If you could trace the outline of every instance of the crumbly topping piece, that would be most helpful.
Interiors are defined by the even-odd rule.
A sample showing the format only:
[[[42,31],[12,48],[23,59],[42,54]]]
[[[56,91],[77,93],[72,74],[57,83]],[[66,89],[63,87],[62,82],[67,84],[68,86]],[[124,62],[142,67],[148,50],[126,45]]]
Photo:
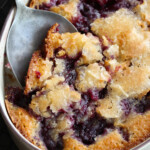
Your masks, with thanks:
[[[59,58],[65,57],[66,53],[65,50],[62,49],[60,50],[56,53],[56,57]]]
[[[132,11],[125,9],[120,9],[108,17],[104,18],[97,19],[92,23],[91,28],[93,32],[101,38],[103,36],[109,37],[113,42],[119,46],[120,53],[120,57],[124,60],[125,59],[130,59],[134,57],[138,57],[147,53],[150,53],[150,41],[149,43],[150,38],[150,34],[149,32],[144,30],[141,26],[142,26],[142,22],[137,16],[136,17]]]
[[[36,96],[34,96],[31,102],[30,107],[36,114],[46,117],[48,117],[51,115],[50,110],[55,113],[56,113],[60,110],[63,109],[65,110],[72,102],[76,102],[80,101],[81,98],[80,93],[77,92],[72,89],[66,84],[62,84],[62,83],[65,79],[62,77],[54,76],[56,77],[54,77],[50,79],[45,82],[45,86],[42,91],[45,93],[37,92]]]
[[[109,86],[110,90],[110,95],[117,95],[123,98],[127,98],[129,97],[133,98],[135,97],[137,98],[143,96],[149,92],[150,88],[150,68],[148,67],[140,67],[132,66],[126,69],[116,73],[116,74],[112,80]]]
[[[110,75],[109,74],[105,69],[105,68],[97,63],[93,63],[95,64],[91,64],[86,67],[84,66],[77,68],[77,78],[75,82],[75,84],[76,88],[80,91],[85,92],[90,89],[94,89],[93,88],[101,90],[101,89],[105,88],[105,87],[107,83],[110,79]]]
[[[61,35],[62,43],[62,47],[66,52],[69,57],[72,58],[76,57],[78,54],[79,53],[82,51],[83,47],[86,42],[87,38],[83,33],[83,35],[78,32],[74,33],[66,33]]]
[[[119,46],[116,44],[114,45],[109,46],[109,48],[102,53],[109,59],[116,58],[119,56]]]
[[[119,63],[118,63],[116,59],[112,59],[108,60],[105,60],[105,66],[108,72],[112,75],[119,71],[119,70],[123,68],[123,64]]]
[[[119,118],[122,114],[122,110],[120,104],[120,98],[116,96],[117,97],[108,97],[104,99],[101,101],[100,99],[99,104],[99,105],[96,109],[97,113],[103,117],[108,119],[111,118]]]
[[[27,94],[32,91],[38,88],[41,88],[44,81],[49,78],[52,74],[52,70],[53,62],[48,60],[47,58],[45,59],[43,59],[42,55],[41,57],[40,51],[36,51],[33,55],[31,60],[27,75],[26,80],[25,94]]]
[[[149,24],[150,24],[150,0],[144,0],[144,2],[140,5],[139,5],[134,9],[136,12],[137,13],[141,16],[141,18]]]
[[[88,64],[98,61],[102,61],[103,56],[102,55],[101,44],[98,38],[89,33],[90,34],[84,35],[86,34],[80,34],[79,32],[73,33],[68,33],[60,34],[56,31],[58,27],[58,24],[54,24],[48,32],[47,36],[45,40],[44,52],[46,57],[49,58],[53,58],[54,56],[54,51],[60,49],[56,55],[56,57],[60,58],[66,55],[70,58],[74,58],[78,57],[79,54],[81,54],[81,56],[77,63],[77,65]]]
[[[78,8],[79,0],[69,0],[69,2],[68,3],[59,5],[60,6],[51,7],[50,10],[63,16],[69,20],[70,21],[72,21],[72,19],[78,16]]]
[[[95,35],[94,37],[91,33],[89,33],[85,36],[87,37],[86,42],[83,47],[82,51],[82,55],[78,62],[77,61],[77,65],[88,64],[93,63],[97,61],[102,61],[103,56],[102,53],[101,46],[99,38],[98,39]]]
[[[65,60],[63,59],[57,59],[56,57],[55,61],[55,65],[56,65],[54,68],[53,74],[56,75],[54,74],[61,75],[62,75],[63,71],[64,73],[65,67]]]
[[[66,33],[61,35],[62,43],[62,48],[65,49],[65,50],[67,54],[70,58],[75,58],[80,53],[82,53],[82,55],[77,64],[80,65],[84,64],[88,64],[97,61],[101,61],[103,56],[102,57],[101,50],[101,46],[100,42],[98,38],[93,36],[92,34],[88,34],[87,36],[83,34],[81,34],[77,32],[78,33]]]
[[[54,113],[55,112],[56,112],[61,109],[65,109],[70,104],[73,102],[77,102],[80,101],[81,97],[79,93],[73,90],[67,85],[58,85],[58,86],[48,93],[48,99],[52,100],[51,101],[51,103],[50,107]]]

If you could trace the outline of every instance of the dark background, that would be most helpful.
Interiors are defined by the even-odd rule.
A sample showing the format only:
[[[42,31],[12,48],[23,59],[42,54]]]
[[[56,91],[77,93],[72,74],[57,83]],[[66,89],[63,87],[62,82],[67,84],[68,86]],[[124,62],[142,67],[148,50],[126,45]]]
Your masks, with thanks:
[[[0,32],[2,28],[5,20],[10,9],[14,4],[15,6],[15,4],[14,0],[0,0]]]
[[[8,132],[8,130],[0,114],[0,150],[18,150],[16,146],[13,141]],[[15,5],[15,4],[14,0],[0,0],[0,33],[1,31],[3,26],[8,13],[11,7]]]

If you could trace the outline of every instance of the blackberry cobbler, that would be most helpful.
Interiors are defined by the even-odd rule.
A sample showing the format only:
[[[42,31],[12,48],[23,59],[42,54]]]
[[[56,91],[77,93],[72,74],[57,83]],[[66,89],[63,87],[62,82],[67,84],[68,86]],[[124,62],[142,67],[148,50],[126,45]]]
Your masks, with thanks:
[[[24,91],[17,88],[8,88],[7,92],[6,103],[7,109],[11,119],[16,127],[28,140],[41,149],[46,150],[123,150],[132,148],[150,137],[150,27],[150,0],[53,0],[31,0],[30,7],[38,9],[43,9],[53,11],[60,14],[70,20],[77,28],[81,32],[59,34],[59,26],[57,23],[50,28],[44,41],[43,47],[39,50],[35,51],[31,59],[26,79],[26,85]]]

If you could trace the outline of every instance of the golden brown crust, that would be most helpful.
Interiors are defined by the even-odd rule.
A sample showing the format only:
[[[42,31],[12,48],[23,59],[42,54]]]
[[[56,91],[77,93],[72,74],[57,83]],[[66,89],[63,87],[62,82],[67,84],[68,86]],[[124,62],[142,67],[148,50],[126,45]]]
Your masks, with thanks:
[[[78,5],[80,1],[78,0],[69,0],[69,2],[68,3],[59,5],[60,6],[51,7],[50,10],[63,16],[70,21],[72,21],[72,19],[77,17],[78,15]]]
[[[73,58],[77,56],[78,54],[82,52],[82,56],[79,62],[78,63],[79,65],[92,63],[93,62],[102,60],[102,56],[103,57],[101,53],[102,52],[101,48],[101,44],[98,38],[89,33],[87,36],[83,34],[77,33],[79,32],[73,33],[67,33],[61,34],[57,32],[58,30],[59,25],[57,23],[53,25],[48,32],[46,38],[45,37],[44,50],[44,54],[46,58],[53,58],[54,50],[56,50],[58,48],[62,48],[62,50],[58,52],[61,53],[57,56],[67,54],[69,58]]]
[[[81,2],[78,0],[69,0],[67,3],[61,4],[57,6],[53,6],[50,8],[49,9],[49,10],[54,12],[63,16],[70,21],[72,21],[73,18],[75,18],[79,15],[78,8],[78,4]],[[30,8],[35,8],[39,9],[40,5],[42,5],[44,3],[48,4],[50,1],[51,0],[32,0],[29,5]]]
[[[58,30],[59,25],[57,23],[53,25],[48,32],[47,35],[45,39],[44,48],[44,54],[46,58],[53,58],[53,56],[54,50],[58,48],[59,46],[60,48],[60,37],[61,35],[57,32]]]
[[[140,98],[148,93],[150,89],[150,77],[149,79],[150,73],[150,68],[148,67],[141,67],[133,66],[121,71],[116,73],[116,74],[112,80],[109,86],[110,90],[110,95],[114,96],[118,96],[122,98],[129,98],[127,97],[134,98]],[[131,83],[132,80],[132,85]]]
[[[120,102],[121,99],[117,97],[108,97],[104,98],[105,99],[99,101],[99,104],[97,108],[96,107],[96,112],[101,116],[108,119],[111,118],[119,118],[122,114],[123,113],[121,109]]]
[[[103,55],[102,57],[101,50],[101,45],[99,39],[91,34],[86,35],[78,33],[79,32],[73,33],[69,33],[61,34],[56,31],[59,29],[57,29],[59,25],[56,23],[49,30],[45,39],[44,46],[42,51],[37,51],[33,54],[29,67],[26,79],[26,83],[25,92],[24,92],[26,95],[33,91],[37,89],[41,89],[43,86],[44,81],[50,77],[51,77],[52,73],[53,62],[48,60],[54,57],[54,51],[58,48],[60,49],[59,50],[57,54],[56,54],[58,58],[63,56],[66,55],[70,58],[73,58],[78,57],[78,53],[82,53],[81,57],[77,63],[77,65],[88,64],[93,63],[97,61],[102,61]],[[56,62],[56,66],[53,68],[54,70],[53,74],[56,74],[61,75],[63,72],[65,68],[65,61],[64,61],[60,59],[56,59],[55,64]],[[41,55],[41,52],[45,56]]]
[[[32,58],[30,62],[27,74],[26,81],[26,86],[24,92],[26,95],[33,91],[33,90],[40,89],[42,87],[42,83],[49,77],[51,76],[51,72],[53,63],[47,59],[43,59],[42,55],[41,57],[41,52],[39,51],[37,51],[33,53]]]
[[[47,149],[44,143],[40,137],[39,135],[40,127],[40,123],[24,109],[14,105],[10,102],[7,100],[5,100],[6,107],[9,115],[13,123],[23,136],[32,143],[38,147],[43,150],[47,150]]]
[[[149,137],[150,137],[150,111],[149,111],[144,114],[140,114],[134,115],[130,117],[128,117],[126,121],[123,123],[117,123],[116,125],[120,126],[127,129],[129,136],[129,142],[125,144],[125,149],[129,149],[139,144]]]
[[[89,146],[86,146],[84,145],[76,139],[71,138],[65,139],[64,140],[64,150],[82,150],[80,149],[85,150],[111,150],[109,149],[114,150],[124,150],[125,148],[125,146],[127,142],[123,140],[122,136],[121,136],[117,130],[116,130],[112,132],[111,132],[105,136],[105,135],[101,137],[98,137],[96,142],[93,144]]]
[[[79,33],[80,32],[76,32],[74,33],[67,33],[61,34],[62,48],[66,50],[65,51],[69,58],[74,58],[78,56],[80,54],[82,54],[78,62],[77,61],[77,65],[80,65],[93,63],[97,61],[102,61],[103,56],[102,56],[101,52],[102,54],[101,44],[99,40],[96,36],[94,36],[90,33],[87,34],[87,35]]]
[[[125,149],[125,145],[127,142],[123,140],[122,136],[121,135],[116,129],[115,131],[111,132],[107,135],[101,138],[101,137],[98,138],[95,144],[94,144],[90,146],[89,145],[89,150],[105,150],[103,149],[108,150],[121,150]]]
[[[75,139],[71,138],[66,138],[68,139],[64,139],[64,149],[62,150],[88,150],[88,148],[82,144],[82,143]]]
[[[88,89],[93,89],[91,88],[100,89],[106,88],[105,87],[107,83],[110,79],[111,77],[104,67],[98,64],[99,63],[94,63],[87,66],[88,67],[83,66],[78,68],[77,70],[77,74],[78,74],[77,78],[75,82],[75,85],[78,90],[83,92],[87,92]]]
[[[136,57],[138,57],[145,54],[150,53],[149,45],[150,33],[141,27],[143,24],[143,23],[140,18],[137,17],[133,12],[126,9],[120,9],[108,17],[107,18],[103,18],[97,19],[92,23],[91,28],[93,32],[101,38],[103,36],[109,37],[115,44],[119,45],[120,49],[120,57],[123,59],[130,59]]]
[[[65,80],[63,77],[55,76],[45,82],[45,86],[38,94],[38,91],[34,97],[33,97],[31,102],[29,106],[36,114],[46,117],[50,117],[51,114],[48,109],[47,111],[48,106],[52,111],[52,112],[56,113],[60,110],[62,109],[66,110],[69,105],[73,102],[77,102],[80,101],[81,97],[80,93],[72,89],[66,84],[59,84]],[[41,94],[42,92],[46,92],[46,94]]]

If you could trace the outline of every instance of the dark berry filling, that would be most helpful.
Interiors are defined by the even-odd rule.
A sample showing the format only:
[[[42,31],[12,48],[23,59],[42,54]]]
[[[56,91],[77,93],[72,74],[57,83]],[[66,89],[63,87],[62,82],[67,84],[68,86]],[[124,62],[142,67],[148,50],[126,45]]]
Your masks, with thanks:
[[[90,117],[95,113],[95,107],[96,107],[95,103],[92,102],[94,101],[90,101],[90,99],[89,95],[85,94],[82,94],[82,99],[80,103],[81,104],[76,104],[72,106],[73,116],[74,119],[76,123],[77,123],[85,122],[83,121]]]
[[[31,101],[31,95],[26,96],[24,95],[24,91],[21,89],[20,88],[8,87],[6,90],[7,97],[8,101],[12,102],[13,104],[21,107],[27,109],[29,104]]]
[[[139,103],[135,105],[135,111],[138,113],[143,113],[147,111],[148,110],[150,110],[150,100],[146,99],[139,102]]]
[[[74,70],[69,71],[67,74],[66,72],[65,78],[65,82],[69,84],[70,85],[74,85],[76,77],[76,71]]]
[[[139,113],[144,113],[149,110],[150,110],[150,94],[148,93],[147,95],[140,100],[138,99],[123,99],[120,103],[121,106],[123,111],[124,111],[124,115],[127,117],[130,113],[134,112]]]
[[[60,5],[68,2],[68,0],[50,0],[50,2],[49,3],[43,2],[45,3],[41,3],[43,4],[39,6],[39,9],[46,10],[48,10],[52,7]],[[36,7],[37,9],[37,6]]]
[[[82,93],[81,95],[81,99],[80,104],[76,103],[78,104],[75,103],[74,105],[71,105],[71,109],[72,109],[74,116],[73,114],[73,118],[74,118],[76,123],[80,123],[82,122],[88,118],[92,117],[95,113],[96,110],[95,109],[97,105],[97,103],[96,103],[99,98],[100,100],[100,96],[101,98],[103,94],[104,97],[105,93],[105,90],[100,91],[93,89],[95,90],[89,90],[85,93]]]
[[[121,106],[123,111],[124,111],[125,116],[128,116],[129,115],[131,111],[131,106],[132,108],[131,103],[132,102],[128,99],[123,99],[120,103]]]
[[[106,96],[107,92],[107,88],[105,88],[101,90],[94,89],[90,89],[85,93],[81,95],[84,95],[85,98],[85,96],[88,97],[89,101],[95,101],[99,99],[102,99]]]
[[[59,57],[59,59],[64,59],[65,61],[65,65],[66,67],[64,73],[63,73],[65,78],[65,82],[69,84],[71,87],[71,85],[74,86],[75,81],[77,74],[75,70],[75,68],[76,64],[80,57],[81,57],[82,53],[78,53],[77,56],[76,56],[72,58],[71,58],[66,55],[65,55],[61,57]],[[55,50],[55,57],[58,58],[57,56],[57,53],[61,50],[63,49],[61,48],[59,48]]]
[[[49,150],[62,150],[63,148],[63,141],[62,139],[63,133],[60,133],[56,141],[53,139],[51,135],[53,134],[51,133],[53,128],[51,125],[52,120],[51,122],[51,120],[55,118],[48,118],[46,119],[45,119],[41,122],[42,124],[41,134],[46,145]]]
[[[91,100],[95,101],[99,99],[99,91],[95,89],[91,90],[92,89],[88,90],[89,95]]]
[[[65,78],[65,82],[69,84],[69,85],[73,85],[74,87],[75,80],[77,75],[75,69],[75,65],[77,61],[79,58],[76,58],[72,59],[68,58],[66,61],[66,69],[64,73]]]
[[[112,127],[114,126],[106,122],[106,120],[102,118],[95,114],[92,118],[90,118],[84,122],[82,123],[75,123],[74,126],[75,134],[76,134],[75,136],[79,139],[81,139],[84,144],[89,145],[93,143],[94,143],[95,139],[97,136],[105,133],[105,129],[108,128]]]
[[[102,17],[107,17],[109,13],[117,10],[121,8],[126,8],[130,9],[134,7],[138,4],[143,2],[143,0],[133,0],[132,2],[127,0],[91,0],[81,0],[81,2],[78,7],[80,14],[78,17],[74,18],[73,17],[72,23],[75,25],[79,32],[84,33],[91,32],[90,29],[90,24],[96,19]]]
[[[83,33],[86,33],[90,31],[90,25],[96,18],[100,18],[100,14],[99,11],[94,8],[90,5],[85,3],[86,2],[81,2],[78,7],[79,10],[81,15],[80,14],[77,18],[73,18],[72,23],[73,21],[73,23],[76,27],[78,30],[79,31]]]
[[[111,128],[114,126],[112,125],[113,124],[107,123],[107,121],[96,114],[96,110],[95,109],[97,105],[96,102],[99,99],[100,95],[98,90],[90,90],[87,92],[82,94],[82,99],[80,103],[80,107],[79,109],[76,105],[72,106],[73,112],[74,116],[73,114],[74,124],[73,128],[75,131],[75,136],[84,143],[84,144],[89,145],[95,142],[95,137],[99,135],[104,134],[106,128]]]

